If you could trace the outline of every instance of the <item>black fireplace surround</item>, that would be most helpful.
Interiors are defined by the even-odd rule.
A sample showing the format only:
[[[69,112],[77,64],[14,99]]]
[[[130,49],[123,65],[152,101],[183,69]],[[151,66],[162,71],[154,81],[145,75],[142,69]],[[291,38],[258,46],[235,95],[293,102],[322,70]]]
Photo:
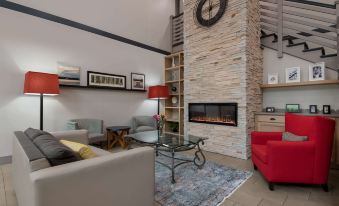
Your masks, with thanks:
[[[238,107],[237,103],[189,103],[189,122],[195,122],[200,123],[213,124],[231,126],[237,126],[237,113]]]

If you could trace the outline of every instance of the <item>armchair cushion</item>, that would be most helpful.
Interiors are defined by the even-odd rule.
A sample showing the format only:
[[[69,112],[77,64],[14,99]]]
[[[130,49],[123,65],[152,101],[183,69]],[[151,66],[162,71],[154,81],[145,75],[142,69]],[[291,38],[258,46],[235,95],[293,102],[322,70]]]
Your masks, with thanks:
[[[268,142],[267,141],[273,140],[274,141],[280,141],[282,138],[282,132],[256,132],[256,131],[251,133],[251,138],[252,144],[259,144],[264,145]]]
[[[89,134],[89,144],[91,144],[104,141],[106,140],[105,135],[102,133],[91,133],[93,134]]]
[[[137,132],[142,132],[155,130],[154,127],[146,126],[140,126],[136,128],[135,131],[135,132],[139,133]]]
[[[283,132],[282,139],[284,141],[291,141],[295,142],[302,141],[307,141],[308,139],[308,137],[306,136],[300,136],[293,134],[289,132]]]

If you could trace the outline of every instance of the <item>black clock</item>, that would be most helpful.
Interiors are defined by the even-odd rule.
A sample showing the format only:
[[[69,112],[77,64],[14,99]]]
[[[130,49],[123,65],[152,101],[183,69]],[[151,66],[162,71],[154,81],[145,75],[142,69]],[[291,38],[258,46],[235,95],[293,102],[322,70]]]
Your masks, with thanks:
[[[196,7],[194,11],[196,19],[197,22],[201,25],[207,27],[209,27],[213,25],[218,22],[224,14],[227,7],[227,4],[228,0],[198,0]]]

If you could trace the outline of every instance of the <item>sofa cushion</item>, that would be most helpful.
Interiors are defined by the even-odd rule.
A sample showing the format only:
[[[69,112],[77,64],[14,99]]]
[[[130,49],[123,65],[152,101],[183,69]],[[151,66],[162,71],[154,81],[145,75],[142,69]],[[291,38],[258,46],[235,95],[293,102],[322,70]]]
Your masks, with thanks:
[[[46,157],[52,166],[55,166],[80,160],[80,158],[69,148],[61,143],[60,141],[50,134],[42,134],[44,135],[37,136],[33,141],[33,142],[40,150]]]
[[[32,128],[29,128],[24,131],[25,135],[31,139],[32,141],[37,137],[41,135],[48,134],[50,134],[44,131]]]
[[[155,128],[148,126],[140,126],[138,127],[137,127],[135,131],[136,133],[140,132],[151,131],[155,130]]]
[[[300,136],[293,134],[289,132],[283,132],[282,139],[284,141],[295,141],[293,142],[300,141],[307,141],[308,139],[308,137],[306,136]]]
[[[252,145],[252,152],[253,154],[251,155],[256,155],[256,157],[258,157],[262,162],[267,163],[268,163],[267,146],[265,145],[254,145],[256,144]]]
[[[105,150],[98,148],[94,146],[89,146],[96,155],[100,157],[100,156],[111,155],[113,154]]]

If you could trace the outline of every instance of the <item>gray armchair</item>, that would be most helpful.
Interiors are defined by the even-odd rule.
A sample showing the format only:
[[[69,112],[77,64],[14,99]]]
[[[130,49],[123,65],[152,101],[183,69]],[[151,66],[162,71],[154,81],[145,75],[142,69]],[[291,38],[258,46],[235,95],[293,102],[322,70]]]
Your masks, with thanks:
[[[89,135],[88,136],[89,140],[89,144],[96,144],[101,143],[106,140],[103,130],[103,120],[93,119],[72,119],[74,120],[69,120],[67,123],[67,129],[70,130],[75,130],[84,129],[88,130]]]
[[[151,116],[136,116],[132,118],[131,133],[136,133],[140,132],[149,131],[157,130],[157,127],[155,119]]]

